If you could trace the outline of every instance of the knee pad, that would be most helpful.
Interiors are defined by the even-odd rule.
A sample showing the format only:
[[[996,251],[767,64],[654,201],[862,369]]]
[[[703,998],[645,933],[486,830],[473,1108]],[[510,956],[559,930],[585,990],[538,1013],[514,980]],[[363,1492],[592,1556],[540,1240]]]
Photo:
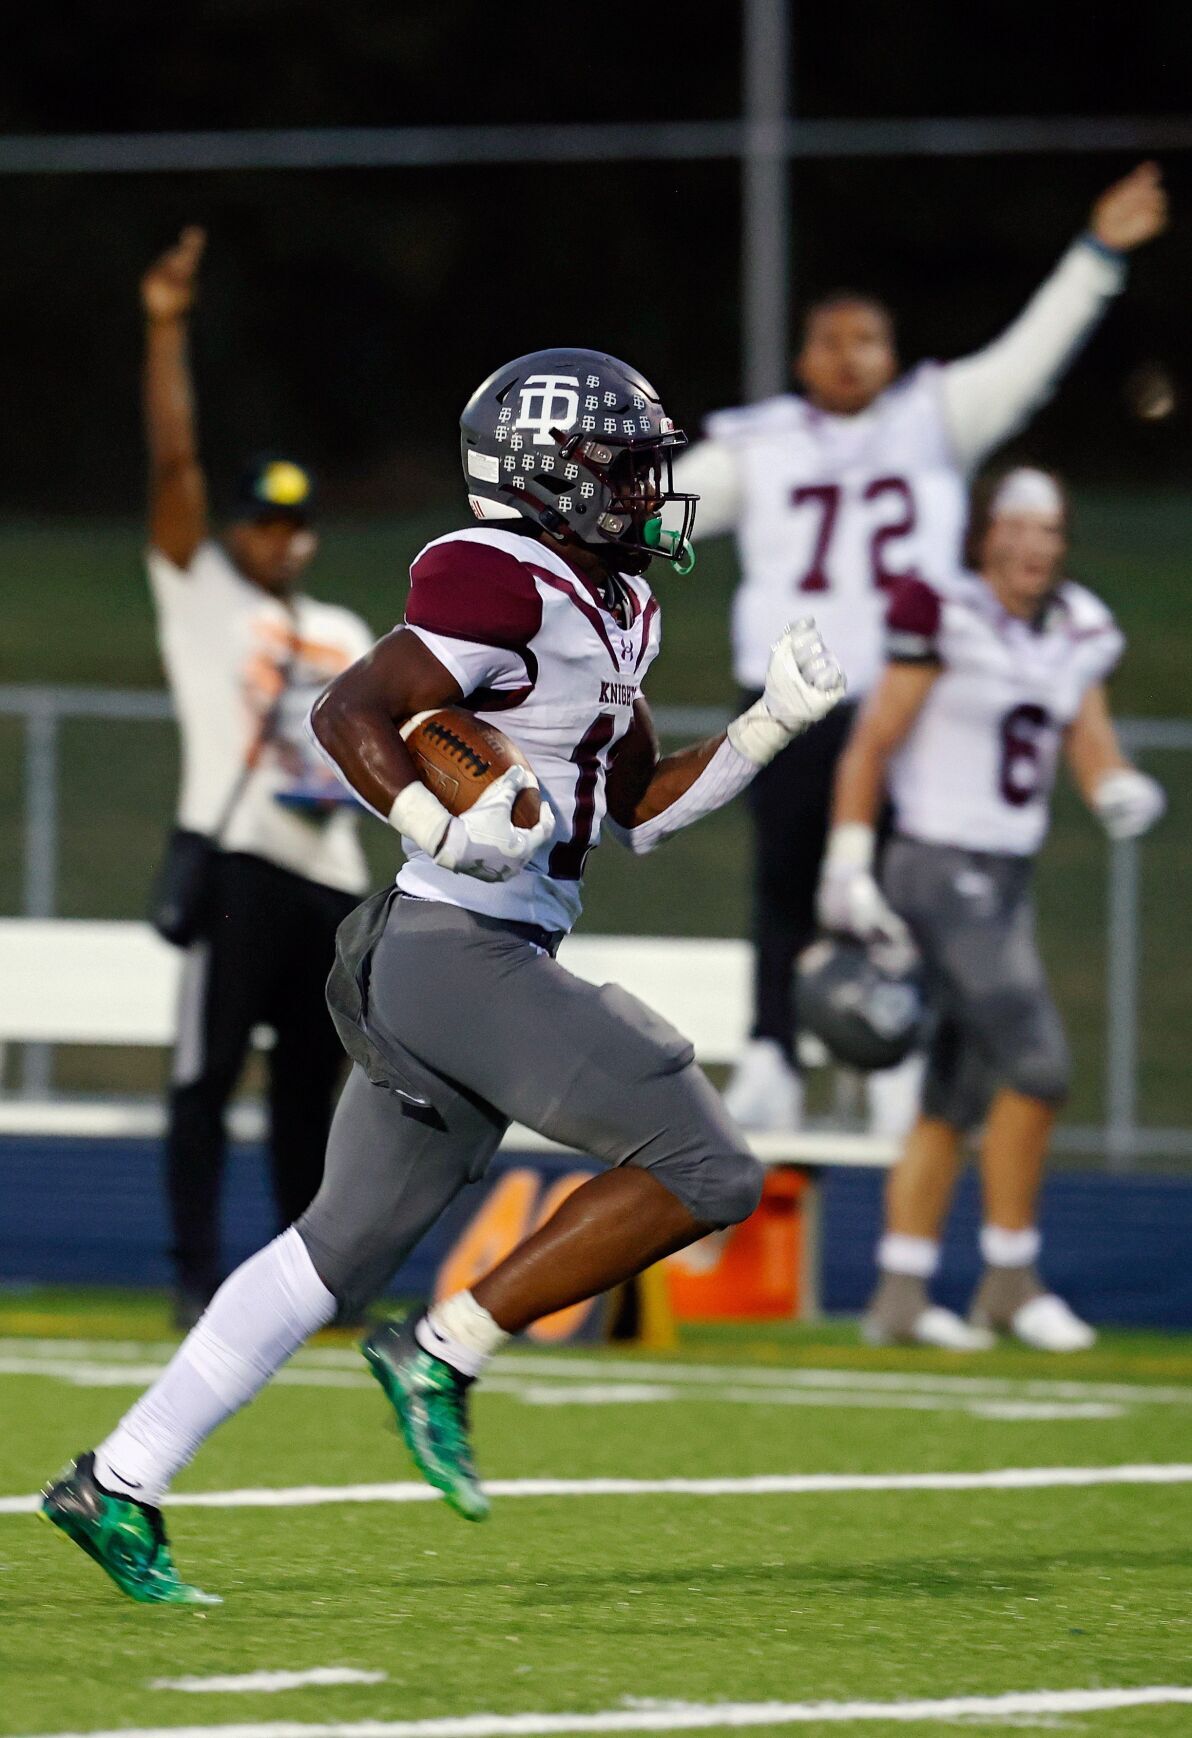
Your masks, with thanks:
[[[979,1042],[996,1083],[1049,1104],[1061,1104],[1068,1096],[1070,1077],[1069,1053],[1062,1024],[1044,980],[1024,972],[983,998],[975,1010],[974,1026],[981,1035]]]
[[[1066,1046],[1061,1042],[1054,1040],[1025,1047],[1012,1059],[1006,1075],[1007,1083],[1020,1093],[1048,1104],[1060,1105],[1067,1099],[1070,1087],[1070,1064]]]
[[[701,1220],[720,1229],[739,1223],[749,1217],[760,1204],[765,1174],[765,1167],[748,1150],[738,1150],[707,1159],[702,1167],[707,1188],[704,1205],[700,1214]]]
[[[962,1131],[969,1132],[979,1127],[984,1119],[997,1082],[983,1055],[953,1020],[941,1019],[932,1038],[921,1096],[922,1109],[927,1116],[941,1120]]]
[[[705,1148],[662,1156],[655,1161],[644,1160],[640,1155],[629,1161],[646,1169],[677,1198],[698,1223],[721,1230],[745,1219],[756,1209],[761,1197],[764,1169],[748,1150],[731,1148]]]

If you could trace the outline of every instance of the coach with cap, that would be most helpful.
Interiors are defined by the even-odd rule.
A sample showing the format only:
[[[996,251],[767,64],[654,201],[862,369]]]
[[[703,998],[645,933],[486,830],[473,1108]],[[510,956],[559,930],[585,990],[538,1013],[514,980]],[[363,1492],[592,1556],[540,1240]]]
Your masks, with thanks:
[[[353,808],[308,746],[302,726],[314,698],[332,678],[371,648],[372,636],[362,620],[343,608],[314,601],[298,589],[318,546],[311,520],[313,481],[302,465],[280,455],[256,459],[242,475],[235,511],[218,539],[210,533],[205,475],[198,457],[187,339],[205,233],[192,227],[148,269],[141,286],[146,325],[144,400],[150,467],[148,566],[161,650],[182,733],[182,776],[177,821],[154,896],[153,921],[162,934],[186,950],[169,1106],[167,1166],[179,1326],[200,1314],[221,1278],[218,1225],[226,1107],[244,1066],[254,1027],[267,1024],[276,1036],[269,1057],[270,1161],[277,1216],[284,1227],[305,1208],[320,1182],[325,1139],[344,1056],[323,1001],[337,926],[367,887]]]

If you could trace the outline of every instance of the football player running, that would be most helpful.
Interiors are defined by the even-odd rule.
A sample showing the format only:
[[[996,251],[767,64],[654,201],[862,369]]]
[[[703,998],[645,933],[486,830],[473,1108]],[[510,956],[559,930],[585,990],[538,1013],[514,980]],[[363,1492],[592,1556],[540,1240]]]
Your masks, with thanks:
[[[1106,190],[1094,205],[1087,226],[1015,321],[985,348],[953,362],[921,365],[900,377],[893,318],[874,297],[841,291],[809,307],[793,369],[799,391],[709,417],[707,436],[676,464],[676,484],[700,494],[699,536],[735,532],[742,575],[732,609],[734,675],[750,700],[762,687],[771,643],[789,615],[811,608],[845,669],[851,701],[770,765],[748,793],[754,832],[755,1005],[752,1038],[726,1092],[730,1111],[745,1127],[789,1127],[800,1118],[801,1088],[793,1062],[792,963],[815,933],[814,898],[828,823],[834,769],[861,700],[880,673],[883,612],[890,589],[901,577],[946,578],[958,561],[967,513],[967,477],[1045,403],[1125,282],[1127,255],[1163,231],[1167,205],[1157,166],[1148,162]],[[917,1084],[917,1062],[869,1077],[871,1121],[878,1132],[904,1133]]]
[[[554,952],[579,913],[584,860],[606,826],[630,851],[645,852],[738,794],[793,737],[833,709],[845,689],[839,668],[807,619],[778,637],[760,697],[718,737],[662,758],[641,686],[659,647],[659,607],[643,574],[654,557],[687,569],[696,497],[673,491],[670,458],[685,442],[642,375],[602,352],[552,349],[502,367],[476,391],[461,417],[463,469],[478,526],[434,541],[414,560],[405,622],[333,683],[313,710],[313,733],[356,794],[401,835],[407,859],[394,886],[367,902],[344,924],[328,998],[354,1065],[332,1127],[321,1191],[298,1223],[231,1275],[161,1377],[95,1451],[80,1456],[46,1492],[44,1510],[134,1599],[194,1604],[210,1598],[178,1578],[159,1511],[168,1484],[217,1425],[250,1399],[313,1332],[370,1301],[461,1188],[482,1174],[514,1118],[610,1167],[576,1190],[553,1217],[475,1285],[401,1325],[382,1325],[363,1344],[420,1471],[462,1516],[479,1521],[489,1510],[469,1444],[468,1391],[495,1351],[537,1319],[623,1282],[663,1256],[753,1212],[762,1171],[678,1032],[617,985],[591,986],[555,963]],[[527,756],[543,798],[537,825],[515,826],[511,807],[532,776],[514,766],[454,819],[416,775],[400,726],[414,714],[461,702],[506,731]],[[682,511],[680,531],[663,531],[660,510],[670,502]]]
[[[863,1327],[874,1342],[909,1340],[957,1349],[984,1349],[1004,1329],[1036,1349],[1071,1352],[1093,1344],[1094,1333],[1039,1277],[1038,1197],[1053,1122],[1069,1086],[1066,1041],[1036,948],[1030,890],[1031,864],[1045,837],[1055,768],[1061,750],[1084,799],[1115,840],[1140,836],[1163,814],[1162,788],[1124,759],[1103,686],[1123,649],[1123,637],[1103,602],[1064,576],[1069,508],[1055,477],[1035,469],[1015,469],[1000,479],[975,517],[970,542],[976,569],[935,587],[907,579],[895,590],[887,613],[886,670],[864,708],[840,764],[818,907],[825,927],[869,942],[917,945],[937,1015],[919,1114],[888,1184],[885,1233],[877,1250],[880,1278]],[[983,1273],[966,1322],[927,1295],[966,1137],[982,1125]],[[875,828],[887,784],[895,811],[894,833],[875,878]]]

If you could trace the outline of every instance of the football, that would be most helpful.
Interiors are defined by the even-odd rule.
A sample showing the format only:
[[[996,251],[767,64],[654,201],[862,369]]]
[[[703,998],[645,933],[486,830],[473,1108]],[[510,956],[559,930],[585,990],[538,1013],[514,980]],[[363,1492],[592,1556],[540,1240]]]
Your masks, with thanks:
[[[461,815],[503,773],[516,764],[531,770],[523,753],[503,732],[461,707],[452,706],[413,715],[400,729],[420,777],[452,815]],[[511,811],[516,826],[529,828],[540,819],[540,796],[537,787],[519,792]]]

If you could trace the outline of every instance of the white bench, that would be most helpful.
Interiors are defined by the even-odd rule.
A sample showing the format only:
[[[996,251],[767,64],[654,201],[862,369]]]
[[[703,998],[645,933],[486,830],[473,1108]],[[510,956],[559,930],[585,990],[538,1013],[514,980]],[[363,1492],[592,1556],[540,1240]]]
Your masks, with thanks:
[[[0,919],[0,1055],[6,1043],[168,1047],[173,1043],[178,978],[183,957],[141,922]],[[747,944],[738,940],[580,936],[565,942],[560,960],[574,973],[595,983],[617,982],[659,1011],[691,1039],[701,1064],[731,1064],[741,1052],[749,1022],[751,954]],[[0,1094],[0,1135],[155,1137],[164,1131],[164,1108],[160,1102],[56,1096],[40,1099]],[[829,1166],[888,1166],[897,1155],[897,1143],[871,1135],[802,1131],[753,1135],[749,1143],[761,1162],[813,1171]],[[816,1202],[811,1190],[806,1205],[808,1281],[802,1306],[813,1309],[818,1296]],[[514,1124],[503,1143],[510,1150],[529,1153],[566,1151],[530,1129]],[[263,1126],[260,1106],[239,1104],[229,1122],[236,1138],[257,1138]],[[271,1035],[258,1031],[257,1042],[267,1045]]]

